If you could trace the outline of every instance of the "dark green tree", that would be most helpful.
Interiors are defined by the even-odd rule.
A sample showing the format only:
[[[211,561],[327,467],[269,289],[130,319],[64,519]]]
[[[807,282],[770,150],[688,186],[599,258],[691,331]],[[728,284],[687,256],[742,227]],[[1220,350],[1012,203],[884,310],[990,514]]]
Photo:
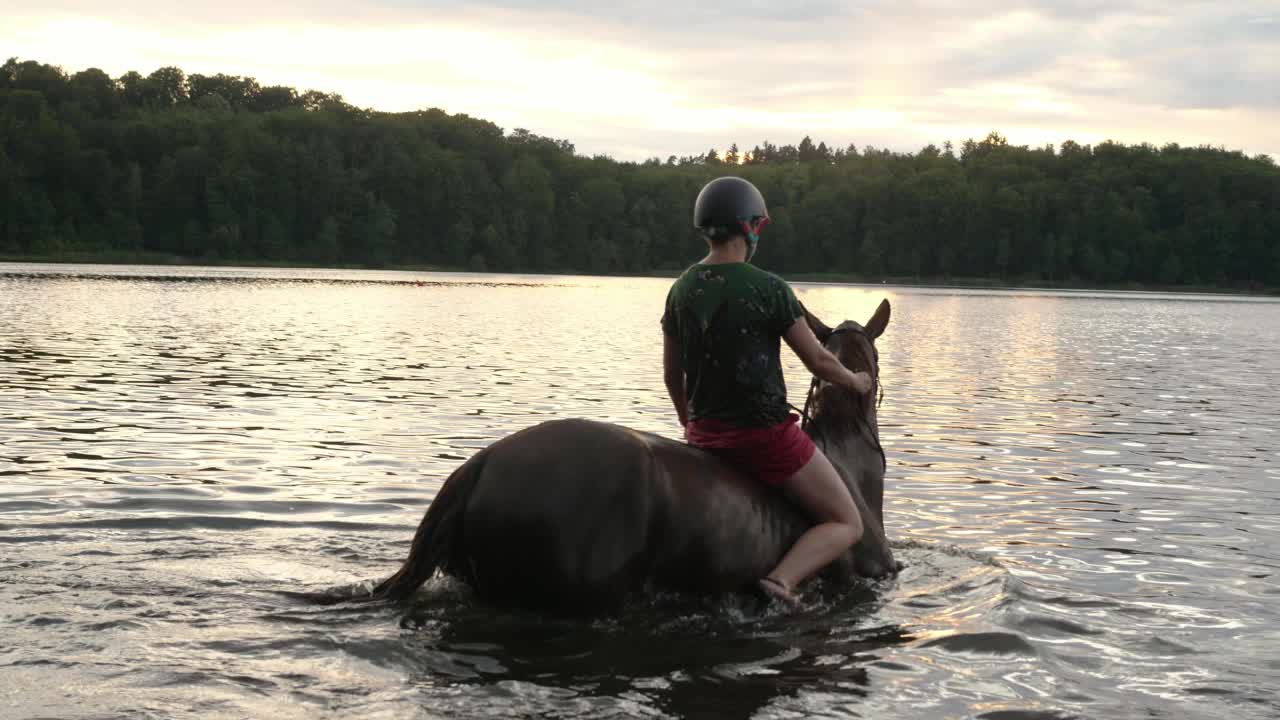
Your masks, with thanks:
[[[173,66],[112,78],[95,68],[69,74],[54,66],[13,58],[0,66],[0,252],[7,256],[55,258],[147,253],[195,260],[262,261],[367,265],[424,264],[504,270],[635,272],[679,270],[697,257],[702,243],[690,227],[692,202],[702,184],[721,174],[740,174],[759,185],[774,214],[756,262],[786,273],[846,273],[869,279],[954,279],[1017,282],[1200,285],[1255,289],[1280,286],[1280,170],[1272,159],[1218,148],[1063,142],[1057,146],[1016,146],[999,134],[909,153],[851,145],[837,151],[806,136],[795,145],[763,141],[744,154],[732,143],[722,158],[716,151],[631,163],[578,155],[570,143],[439,110],[387,113],[353,107],[335,93],[260,85],[254,78],[221,74],[188,76]]]

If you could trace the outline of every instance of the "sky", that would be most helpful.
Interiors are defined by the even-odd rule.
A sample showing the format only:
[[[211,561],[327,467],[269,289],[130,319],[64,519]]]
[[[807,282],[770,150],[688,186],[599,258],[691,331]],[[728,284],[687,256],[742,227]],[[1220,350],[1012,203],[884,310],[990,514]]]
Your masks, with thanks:
[[[1117,141],[1221,146],[1280,158],[1280,0],[1224,0],[1212,2],[1098,0],[1012,2],[799,0],[775,1],[497,0],[475,3],[417,0],[247,2],[52,0],[7,0],[0,29],[0,56],[60,65],[69,72],[97,66],[113,76],[171,65],[190,73],[251,75],[263,83],[340,93],[352,104],[391,112],[435,107],[573,142],[580,153],[631,160],[701,153],[736,143],[744,150],[762,142],[797,143],[806,135],[835,147],[872,145],[907,152],[999,132],[1016,144]]]

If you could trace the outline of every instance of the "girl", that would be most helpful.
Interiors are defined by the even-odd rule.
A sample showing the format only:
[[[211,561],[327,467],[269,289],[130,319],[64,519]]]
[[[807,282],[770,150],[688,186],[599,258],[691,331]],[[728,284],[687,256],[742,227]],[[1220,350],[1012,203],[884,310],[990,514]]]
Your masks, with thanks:
[[[784,340],[816,377],[864,395],[872,390],[872,380],[866,372],[852,373],[819,343],[805,319],[805,311],[785,281],[749,264],[769,215],[762,194],[748,181],[735,177],[721,177],[704,186],[695,203],[694,224],[708,241],[708,255],[683,273],[670,288],[662,321],[664,336],[664,380],[689,444],[709,450],[745,473],[782,490],[813,517],[815,524],[798,539],[772,571],[758,581],[761,589],[770,596],[796,607],[795,587],[853,546],[862,537],[863,525],[852,496],[829,461],[797,424],[797,417],[789,412],[780,359],[780,340]]]

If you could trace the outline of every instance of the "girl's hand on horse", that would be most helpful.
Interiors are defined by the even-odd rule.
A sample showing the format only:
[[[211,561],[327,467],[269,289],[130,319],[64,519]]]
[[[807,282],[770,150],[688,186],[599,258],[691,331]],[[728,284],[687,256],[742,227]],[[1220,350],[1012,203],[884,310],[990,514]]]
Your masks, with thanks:
[[[857,394],[865,394],[870,392],[873,388],[873,381],[868,372],[860,372],[854,373],[850,372],[847,381],[846,388]]]

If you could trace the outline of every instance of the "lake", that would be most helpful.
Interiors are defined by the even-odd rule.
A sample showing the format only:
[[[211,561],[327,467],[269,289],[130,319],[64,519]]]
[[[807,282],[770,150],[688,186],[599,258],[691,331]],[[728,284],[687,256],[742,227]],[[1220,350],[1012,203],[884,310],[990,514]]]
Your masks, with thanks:
[[[1272,718],[1280,714],[1280,302],[1227,296],[962,290],[796,284],[797,294],[824,321],[866,320],[883,297],[893,302],[893,319],[879,345],[885,391],[879,422],[887,456],[886,529],[906,567],[896,579],[812,603],[799,615],[756,611],[741,603],[670,597],[641,600],[614,619],[567,621],[485,608],[447,578],[431,580],[411,607],[306,604],[283,594],[379,580],[400,566],[419,518],[449,473],[478,449],[515,430],[551,418],[586,417],[679,437],[662,382],[659,318],[669,280],[360,271],[9,265],[0,274],[0,718],[348,717],[957,718]],[[801,403],[808,377],[791,354],[785,355],[792,402]]]

